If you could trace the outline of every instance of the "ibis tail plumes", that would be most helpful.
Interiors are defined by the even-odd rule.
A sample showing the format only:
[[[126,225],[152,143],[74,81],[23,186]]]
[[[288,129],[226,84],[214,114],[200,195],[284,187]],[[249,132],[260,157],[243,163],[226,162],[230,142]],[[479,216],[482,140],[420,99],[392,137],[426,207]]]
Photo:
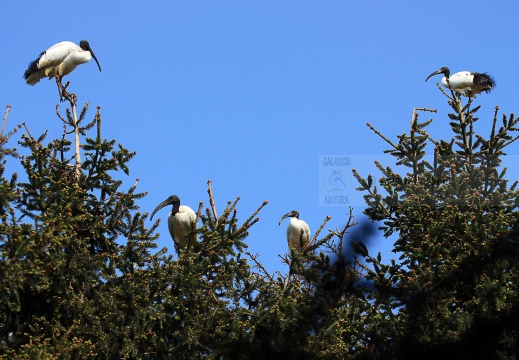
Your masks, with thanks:
[[[304,221],[299,219],[299,211],[294,210],[284,215],[279,222],[279,226],[283,220],[288,217],[291,217],[290,222],[287,228],[287,241],[290,248],[303,248],[308,242],[310,238],[310,230],[308,224]]]
[[[450,76],[450,71],[448,67],[443,67],[428,76],[426,81],[433,76],[440,74],[445,74],[441,81],[442,85],[447,88],[451,89],[460,95],[467,97],[475,97],[483,91],[489,93],[496,85],[494,79],[486,73],[481,73],[465,71],[458,72]]]
[[[191,229],[191,223],[195,223],[196,219],[196,213],[189,207],[184,205],[180,206],[180,200],[177,195],[172,195],[159,204],[153,211],[150,218],[151,221],[155,213],[159,210],[169,205],[172,205],[172,209],[168,217],[168,229],[178,251],[186,247],[188,239],[186,235]],[[196,241],[196,234],[194,234],[190,240]]]
[[[72,42],[68,41],[64,41],[56,44],[40,54],[38,58],[30,63],[23,76],[27,84],[34,85],[39,82],[42,78],[47,77],[51,79],[55,77],[60,91],[60,97],[65,89],[61,83],[61,78],[70,73],[79,65],[88,62],[92,57],[96,62],[101,72],[101,67],[87,40],[81,40],[79,46]]]

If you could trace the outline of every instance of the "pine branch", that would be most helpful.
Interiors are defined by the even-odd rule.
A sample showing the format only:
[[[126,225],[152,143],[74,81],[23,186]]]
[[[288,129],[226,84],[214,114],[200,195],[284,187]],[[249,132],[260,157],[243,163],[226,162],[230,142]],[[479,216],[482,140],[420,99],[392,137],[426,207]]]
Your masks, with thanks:
[[[421,108],[414,108],[412,114],[411,125],[411,129],[415,128],[415,124],[418,122],[416,121],[418,117],[417,111],[425,111],[430,112],[437,113],[437,109]]]
[[[95,119],[97,123],[97,131],[96,142],[97,144],[101,144],[102,137],[101,136],[101,121],[100,106],[97,106],[97,110],[96,114]]]
[[[397,144],[396,146],[393,142],[383,135],[377,130],[369,123],[366,123],[367,126],[379,136],[392,146],[393,148],[397,149]]]
[[[23,126],[26,130],[29,136],[32,141],[35,141],[35,139],[30,132],[25,122],[22,123]]]
[[[321,225],[314,235],[312,239],[307,243],[303,250],[305,251],[310,248],[311,244],[315,241],[322,230],[328,221],[332,219],[331,218],[330,216],[326,216]]]
[[[268,204],[268,200],[265,200],[255,212],[243,223],[241,227],[236,230],[233,235],[234,236],[240,235],[242,233],[246,231],[260,219],[258,218],[254,218],[264,206]]]
[[[272,282],[274,282],[275,281],[271,275],[268,272],[259,260],[257,259],[259,255],[254,255],[247,250],[248,249],[243,249],[243,253],[247,255],[255,264],[256,268],[260,269],[267,278]]]
[[[215,203],[213,194],[212,189],[212,184],[211,180],[209,180],[207,181],[208,187],[208,191],[210,202],[211,207],[215,221],[215,226],[218,226],[218,215],[217,215]]]
[[[8,105],[6,107],[5,115],[4,115],[2,127],[0,133],[0,137],[2,137],[4,132],[8,116],[8,115],[10,111],[11,107],[12,106]]]
[[[437,86],[442,93],[448,98],[452,101],[454,101],[455,97],[454,93],[453,92],[449,87],[450,92],[451,90],[452,97],[447,94],[444,90],[440,83],[439,82],[435,84],[437,85]]]
[[[203,203],[202,200],[199,204],[199,206],[196,216],[195,224],[198,224],[199,218],[200,220],[201,212],[203,207]]]

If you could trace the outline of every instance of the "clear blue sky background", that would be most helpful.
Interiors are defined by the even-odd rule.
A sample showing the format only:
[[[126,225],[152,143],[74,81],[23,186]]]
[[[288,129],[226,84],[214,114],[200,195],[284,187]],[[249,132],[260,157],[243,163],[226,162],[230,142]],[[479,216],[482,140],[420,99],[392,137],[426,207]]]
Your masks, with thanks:
[[[408,131],[413,107],[437,108],[439,113],[420,117],[436,119],[428,131],[439,140],[453,138],[447,119],[448,104],[435,85],[441,77],[424,82],[429,74],[445,65],[453,72],[467,70],[491,73],[498,84],[493,93],[479,95],[475,103],[482,106],[477,132],[488,135],[495,105],[499,105],[503,114],[517,111],[519,4],[515,1],[488,2],[476,1],[393,2],[385,1],[181,1],[162,2],[112,1],[49,1],[42,3],[3,1],[0,6],[1,62],[0,85],[0,106],[11,105],[8,128],[24,121],[35,136],[49,130],[49,139],[61,137],[62,125],[54,111],[59,99],[54,81],[43,80],[32,88],[21,78],[29,62],[58,41],[88,39],[104,70],[100,74],[94,61],[80,66],[65,79],[71,82],[69,90],[77,94],[79,106],[90,102],[89,118],[93,118],[96,106],[101,106],[104,138],[114,139],[137,154],[124,181],[126,189],[139,177],[139,190],[150,194],[139,203],[141,210],[151,212],[157,204],[173,193],[196,211],[200,200],[208,206],[207,180],[211,178],[219,214],[227,202],[240,196],[239,215],[243,221],[265,200],[270,200],[247,240],[252,251],[259,254],[269,271],[286,270],[277,255],[286,252],[285,230],[288,222],[278,226],[279,217],[295,208],[314,232],[328,214],[333,217],[326,228],[344,227],[348,206],[321,206],[319,199],[323,188],[319,160],[322,155],[348,156],[363,176],[370,172],[377,178],[370,159],[381,156],[388,145],[366,127],[367,121],[395,142],[397,135]],[[174,250],[165,224],[169,208],[157,213],[161,217],[159,246]],[[345,179],[357,219],[362,222],[363,203],[354,200],[352,178]],[[379,238],[372,250],[388,252],[392,242]],[[519,145],[513,146],[508,153],[515,156]],[[22,130],[10,141],[13,147]]]

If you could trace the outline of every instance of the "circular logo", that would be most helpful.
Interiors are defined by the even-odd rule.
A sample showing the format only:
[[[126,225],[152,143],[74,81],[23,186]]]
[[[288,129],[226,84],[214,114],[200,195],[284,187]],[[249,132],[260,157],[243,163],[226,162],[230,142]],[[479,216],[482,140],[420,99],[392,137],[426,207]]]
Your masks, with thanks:
[[[351,186],[351,174],[345,169],[333,169],[324,174],[322,180],[322,184],[324,188],[330,193],[337,194],[346,192]]]

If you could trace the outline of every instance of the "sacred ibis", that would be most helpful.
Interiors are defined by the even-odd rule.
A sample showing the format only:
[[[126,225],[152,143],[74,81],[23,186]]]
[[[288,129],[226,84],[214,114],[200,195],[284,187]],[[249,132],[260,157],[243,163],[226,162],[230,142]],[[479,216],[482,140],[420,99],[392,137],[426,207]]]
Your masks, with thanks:
[[[444,87],[449,88],[461,95],[468,97],[475,97],[483,91],[488,93],[497,85],[491,75],[485,73],[481,73],[465,71],[458,72],[450,76],[450,70],[446,67],[442,67],[427,77],[426,81],[432,76],[440,74],[445,74],[441,81],[441,82]]]
[[[30,63],[23,76],[27,84],[34,85],[39,82],[42,78],[47,77],[50,79],[56,77],[56,81],[60,92],[61,97],[65,89],[61,83],[61,78],[70,73],[79,65],[88,62],[93,57],[97,64],[101,72],[101,67],[87,40],[81,40],[79,46],[72,42],[68,41],[64,41],[56,44],[40,54],[38,58]]]
[[[310,230],[308,224],[304,221],[299,219],[299,211],[294,210],[284,215],[279,222],[279,226],[283,220],[288,217],[291,217],[290,222],[287,228],[287,241],[290,248],[303,248],[308,242],[310,238]]]
[[[180,199],[175,195],[171,195],[157,206],[152,213],[150,219],[151,221],[156,212],[166,206],[172,205],[172,209],[168,217],[168,229],[177,249],[185,249],[187,242],[186,234],[191,230],[190,225],[191,223],[195,223],[196,219],[196,213],[189,207],[184,205],[180,206]],[[196,241],[196,234],[191,238]]]

